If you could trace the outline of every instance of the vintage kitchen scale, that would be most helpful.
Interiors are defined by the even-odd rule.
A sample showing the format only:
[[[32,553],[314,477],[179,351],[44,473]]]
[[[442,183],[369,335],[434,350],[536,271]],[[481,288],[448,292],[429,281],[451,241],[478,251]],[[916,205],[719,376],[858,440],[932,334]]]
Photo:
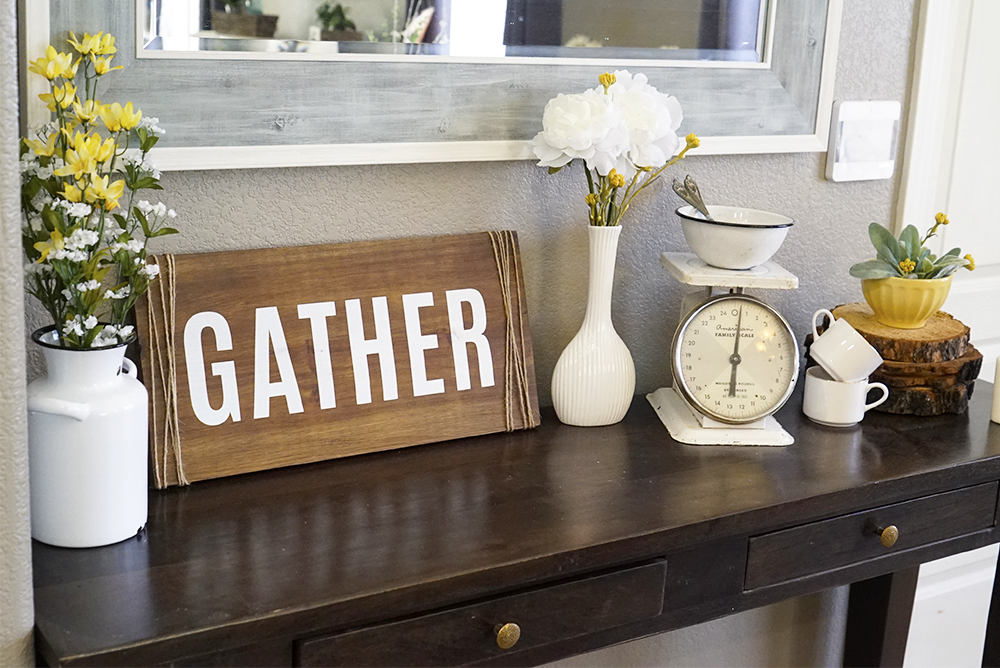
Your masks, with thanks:
[[[647,398],[674,439],[682,443],[698,445],[735,445],[780,446],[793,444],[794,438],[772,416],[790,397],[798,377],[799,355],[796,339],[786,320],[772,307],[760,299],[744,293],[745,289],[796,289],[798,278],[770,260],[746,270],[721,269],[708,265],[693,253],[666,252],[661,255],[661,264],[681,283],[698,288],[687,295],[681,304],[681,319],[670,350],[674,384],[649,394]]]

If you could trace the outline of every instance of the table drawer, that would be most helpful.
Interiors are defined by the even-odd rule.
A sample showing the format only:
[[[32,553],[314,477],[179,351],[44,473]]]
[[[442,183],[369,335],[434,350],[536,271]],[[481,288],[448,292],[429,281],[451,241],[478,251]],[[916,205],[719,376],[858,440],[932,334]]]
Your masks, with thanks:
[[[970,487],[829,519],[754,537],[749,540],[745,588],[749,590],[820,573],[869,559],[986,529],[993,525],[998,489],[997,481]],[[878,531],[891,525],[898,529],[898,540],[890,547],[884,547]]]
[[[297,645],[297,664],[303,666],[439,666],[464,664],[508,652],[513,652],[654,617],[662,611],[666,563],[662,561],[615,572],[542,588],[406,620],[299,641]],[[498,646],[496,628],[509,622],[520,626],[520,637],[514,646],[505,651]]]

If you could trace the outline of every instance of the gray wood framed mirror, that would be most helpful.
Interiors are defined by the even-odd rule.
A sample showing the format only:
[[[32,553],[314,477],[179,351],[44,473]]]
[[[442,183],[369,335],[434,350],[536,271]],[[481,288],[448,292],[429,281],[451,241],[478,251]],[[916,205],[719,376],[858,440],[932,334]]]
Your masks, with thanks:
[[[147,115],[159,117],[167,132],[156,150],[156,162],[161,169],[204,169],[425,162],[532,159],[528,141],[540,130],[543,107],[555,94],[577,92],[596,86],[599,73],[621,69],[643,72],[658,89],[676,96],[684,107],[683,133],[696,132],[702,139],[701,154],[826,151],[842,0],[767,0],[765,32],[758,62],[632,58],[444,58],[437,54],[402,57],[311,50],[285,40],[286,51],[177,51],[145,47],[149,40],[144,9],[151,0],[22,0],[26,58],[35,59],[50,42],[65,51],[68,32],[111,32],[118,39],[115,63],[125,68],[104,80],[107,99],[131,101]],[[33,75],[27,79],[28,125],[44,123],[48,113],[35,99],[46,83]]]

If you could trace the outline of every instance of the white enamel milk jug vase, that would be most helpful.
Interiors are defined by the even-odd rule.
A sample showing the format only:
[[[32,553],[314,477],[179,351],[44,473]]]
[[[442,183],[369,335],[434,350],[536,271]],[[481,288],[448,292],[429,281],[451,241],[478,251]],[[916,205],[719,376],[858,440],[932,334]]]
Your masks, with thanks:
[[[44,543],[62,547],[91,547],[115,543],[136,535],[147,521],[147,478],[148,392],[137,379],[136,365],[124,357],[126,344],[108,348],[78,350],[59,347],[53,326],[36,331],[31,338],[42,347],[49,373],[27,386],[31,515],[32,537]]]

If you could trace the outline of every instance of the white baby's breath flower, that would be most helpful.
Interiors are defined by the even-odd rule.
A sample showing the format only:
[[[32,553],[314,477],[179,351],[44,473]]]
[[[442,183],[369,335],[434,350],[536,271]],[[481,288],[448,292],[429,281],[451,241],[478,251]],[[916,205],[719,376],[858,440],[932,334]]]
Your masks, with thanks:
[[[140,268],[139,272],[146,275],[150,279],[148,280],[153,280],[160,272],[160,267],[155,264],[146,264]]]
[[[62,249],[58,249],[47,256],[51,260],[69,260],[73,262],[85,262],[88,258],[88,254],[82,250],[71,250],[64,248]]]
[[[31,215],[28,220],[28,225],[32,231],[39,232],[43,230],[44,225],[41,217],[36,215]]]
[[[109,289],[104,293],[104,299],[125,299],[131,294],[131,290],[130,286],[126,285],[116,291]]]
[[[162,216],[166,215],[167,209],[165,203],[159,202],[151,208],[153,212],[156,216]]]
[[[165,130],[158,125],[159,119],[156,117],[145,116],[140,120],[139,127],[146,129],[151,133],[157,135],[165,134]]]
[[[45,166],[38,165],[35,169],[35,173],[39,178],[43,180],[47,180],[53,176],[54,169],[51,165]]]
[[[94,329],[98,324],[98,319],[94,315],[90,315],[84,320],[83,325],[87,331]]]
[[[148,215],[153,208],[153,206],[146,200],[140,200],[135,206],[144,214]]]
[[[71,320],[67,320],[64,324],[62,331],[63,334],[68,336],[74,334],[78,336],[84,336],[84,331],[78,315],[77,317]]]
[[[77,203],[73,203],[70,207],[67,208],[67,215],[73,218],[85,218],[91,215],[92,207],[86,203],[81,202]]]
[[[629,147],[627,128],[624,117],[615,107],[610,96],[606,95],[602,88],[595,88],[580,94],[559,95],[548,102],[543,113],[543,130],[532,139],[532,147],[541,167],[562,167],[577,157],[585,160],[588,169],[596,169],[602,176],[609,173]]]
[[[142,251],[144,247],[143,241],[136,239],[131,239],[125,242],[115,242],[109,245],[109,248],[112,253],[116,253],[122,250],[126,250],[132,253],[138,253]]]
[[[135,328],[131,325],[124,325],[119,328],[117,332],[118,337],[123,340],[127,339],[132,333]]]
[[[98,232],[83,228],[77,228],[65,241],[65,248],[70,251],[83,249],[96,244],[99,240]]]
[[[67,300],[71,300],[73,299],[73,295],[72,291],[68,288],[64,288],[61,292],[62,296]]]
[[[166,214],[168,218],[172,219],[176,217],[176,212],[172,209],[168,209]]]
[[[115,345],[119,343],[117,336],[113,334],[106,334],[104,330],[94,338],[91,344],[91,348],[98,348]]]
[[[96,280],[91,279],[91,280],[83,282],[78,283],[74,286],[77,291],[81,293],[99,289],[102,285]]]
[[[32,208],[37,211],[41,211],[46,205],[52,202],[52,196],[43,188],[33,197],[30,203]]]

